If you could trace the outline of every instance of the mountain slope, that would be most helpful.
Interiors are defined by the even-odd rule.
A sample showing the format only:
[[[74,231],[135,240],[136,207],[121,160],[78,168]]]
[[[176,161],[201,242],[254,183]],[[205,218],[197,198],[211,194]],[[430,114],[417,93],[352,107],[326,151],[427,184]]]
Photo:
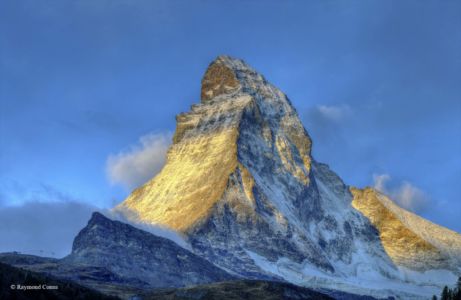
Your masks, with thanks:
[[[99,213],[94,212],[87,226],[83,228],[74,240],[73,248],[71,254],[62,259],[43,258],[34,256],[15,253],[8,253],[0,254],[0,261],[18,267],[74,282],[110,295],[116,295],[122,298],[128,298],[141,292],[158,288],[178,287],[236,279],[236,278],[202,258],[179,246],[170,240],[152,234],[121,222],[111,220]]]
[[[401,208],[385,196],[373,189],[369,188],[362,190],[351,188],[354,198],[352,204],[355,208],[363,213],[379,230],[380,238],[387,253],[397,264],[408,268],[423,271],[434,269],[453,269],[454,271],[461,266],[460,260],[461,246],[461,236],[457,233],[450,230],[427,221],[416,215]]]
[[[85,228],[75,238],[71,254],[61,261],[67,264],[83,264],[95,267],[104,267],[121,277],[135,279],[145,283],[149,288],[164,287],[177,287],[232,279],[233,277],[204,259],[179,246],[170,240],[156,236],[121,222],[111,220],[99,213],[93,213],[92,217]]]
[[[210,64],[202,81],[201,103],[192,106],[191,111],[177,116],[177,127],[165,166],[158,175],[136,190],[114,210],[124,213],[134,221],[165,226],[180,232],[188,241],[194,252],[221,267],[247,278],[283,278],[296,284],[333,288],[379,296],[398,295],[406,297],[431,294],[439,288],[435,275],[420,274],[422,270],[446,269],[448,276],[455,276],[459,262],[448,270],[447,261],[436,264],[422,262],[423,267],[405,263],[400,254],[388,250],[380,232],[384,227],[377,226],[363,208],[353,207],[353,194],[340,178],[324,164],[315,161],[311,154],[312,142],[289,99],[262,76],[242,61],[222,55]],[[450,257],[461,257],[461,252],[454,247]],[[435,254],[440,245],[431,243]],[[409,225],[407,229],[412,233],[418,230]],[[402,266],[411,271],[403,273]]]

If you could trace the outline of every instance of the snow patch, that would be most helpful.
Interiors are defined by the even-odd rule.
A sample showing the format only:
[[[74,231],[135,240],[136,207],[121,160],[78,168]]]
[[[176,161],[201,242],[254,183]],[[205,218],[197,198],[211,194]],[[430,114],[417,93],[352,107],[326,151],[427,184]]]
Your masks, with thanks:
[[[252,251],[244,250],[255,263],[259,267],[266,272],[279,276],[292,283],[316,289],[323,288],[339,290],[346,292],[362,295],[370,295],[376,297],[387,297],[392,296],[398,299],[426,299],[432,295],[439,293],[442,286],[449,282],[455,282],[457,278],[455,274],[446,270],[433,270],[421,273],[402,268],[398,268],[399,276],[393,279],[386,277],[370,264],[360,263],[356,265],[357,274],[354,276],[344,274],[340,277],[323,271],[308,263],[297,264],[286,258],[280,258],[276,262],[272,262]]]

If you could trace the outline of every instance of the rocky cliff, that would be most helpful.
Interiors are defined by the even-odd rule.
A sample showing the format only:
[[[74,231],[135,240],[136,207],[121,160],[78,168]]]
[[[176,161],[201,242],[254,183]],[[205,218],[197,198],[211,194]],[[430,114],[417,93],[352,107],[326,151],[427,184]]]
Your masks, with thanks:
[[[241,60],[220,56],[210,64],[202,80],[201,103],[192,106],[190,112],[179,114],[173,143],[168,152],[167,163],[158,175],[135,191],[114,210],[124,213],[134,221],[164,226],[177,231],[186,238],[194,252],[233,274],[247,278],[281,278],[300,285],[323,287],[378,296],[424,297],[438,291],[442,284],[460,273],[460,235],[450,231],[449,238],[431,236],[432,232],[423,230],[428,223],[414,222],[412,218],[402,221],[403,209],[395,209],[379,196],[369,198],[367,192],[349,188],[327,165],[317,162],[311,155],[312,142],[287,96]],[[438,234],[446,235],[449,230],[438,230]],[[412,258],[405,258],[409,250]]]
[[[94,267],[103,267],[123,278],[144,283],[140,287],[145,286],[151,288],[178,287],[234,279],[229,274],[202,258],[179,246],[175,243],[165,238],[159,237],[121,222],[111,220],[96,211],[85,228],[81,230],[74,240],[72,251],[70,255],[61,260],[61,264],[78,265],[86,265]]]

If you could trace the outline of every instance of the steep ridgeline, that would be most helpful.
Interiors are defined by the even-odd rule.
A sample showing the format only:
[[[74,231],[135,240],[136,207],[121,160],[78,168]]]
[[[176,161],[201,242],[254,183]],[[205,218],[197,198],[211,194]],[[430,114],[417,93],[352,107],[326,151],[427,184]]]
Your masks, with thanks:
[[[380,230],[385,227],[377,225],[361,205],[352,205],[353,195],[341,179],[324,164],[316,162],[311,155],[311,140],[289,100],[284,94],[242,61],[225,56],[221,56],[211,63],[202,80],[201,103],[192,106],[191,111],[177,116],[177,126],[172,145],[168,152],[167,163],[158,175],[132,193],[125,201],[115,208],[135,221],[165,226],[181,233],[186,237],[195,253],[236,274],[248,278],[278,277],[301,285],[322,287],[380,296],[397,294],[407,298],[413,295],[428,295],[439,289],[437,276],[420,272],[440,267],[447,270],[449,276],[456,276],[449,271],[458,272],[459,263],[454,267],[443,253],[435,259],[441,260],[439,265],[421,263],[415,266],[401,262],[381,239]],[[451,256],[460,255],[459,250]],[[461,239],[455,233],[454,239]]]

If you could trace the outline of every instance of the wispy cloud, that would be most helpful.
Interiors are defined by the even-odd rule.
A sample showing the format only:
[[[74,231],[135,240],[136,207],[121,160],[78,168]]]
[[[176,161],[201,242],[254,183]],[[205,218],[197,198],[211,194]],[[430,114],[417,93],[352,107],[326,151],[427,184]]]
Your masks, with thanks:
[[[51,202],[55,203],[60,202],[78,202],[81,200],[66,192],[48,183],[39,181],[29,182],[26,184],[13,179],[7,179],[0,180],[0,205],[10,206],[13,205],[21,205],[30,202]]]
[[[109,179],[112,184],[119,184],[129,189],[136,187],[144,183],[151,178],[161,170],[165,163],[167,150],[171,142],[171,134],[167,133],[156,133],[142,136],[137,144],[132,146],[127,150],[114,155],[110,155],[107,161],[107,172]]]
[[[404,181],[399,184],[395,184],[391,187],[390,187],[392,179],[390,175],[386,174],[373,174],[374,188],[379,191],[387,195],[395,202],[400,206],[406,209],[414,212],[418,212],[422,211],[426,208],[430,201],[429,196],[424,192],[410,183],[406,181]]]
[[[379,191],[383,193],[386,193],[387,189],[386,188],[386,183],[391,179],[390,175],[386,174],[374,174],[373,177],[374,188]]]
[[[189,250],[191,250],[190,245],[186,242],[182,236],[173,230],[167,228],[159,225],[155,225],[146,223],[142,223],[138,221],[133,220],[137,220],[137,216],[130,211],[123,208],[119,210],[113,210],[105,212],[105,214],[108,218],[125,223],[137,228],[148,232],[154,235],[169,239],[174,242],[180,246]]]
[[[341,121],[347,118],[352,115],[352,110],[350,106],[343,104],[339,105],[320,105],[316,106],[316,110],[326,119],[337,122]]]

